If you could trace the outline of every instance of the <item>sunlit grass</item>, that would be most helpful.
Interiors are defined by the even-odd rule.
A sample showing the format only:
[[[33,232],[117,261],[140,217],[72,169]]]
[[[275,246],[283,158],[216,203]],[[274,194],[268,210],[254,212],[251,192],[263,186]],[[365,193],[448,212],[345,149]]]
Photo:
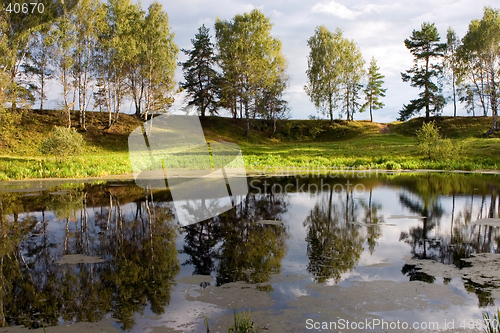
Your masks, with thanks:
[[[326,120],[293,120],[278,123],[277,133],[271,138],[271,128],[260,120],[253,122],[249,139],[244,138],[244,121],[209,116],[202,123],[208,142],[227,141],[236,143],[241,149],[247,171],[280,171],[290,169],[310,170],[359,169],[386,169],[390,170],[409,169],[476,170],[500,170],[500,138],[481,138],[490,121],[486,118],[459,117],[455,119],[444,118],[436,122],[454,143],[462,143],[465,147],[461,153],[443,160],[428,160],[418,150],[413,132],[423,120],[415,119],[405,123],[388,124],[393,134],[380,134],[375,123],[358,121],[354,122],[336,121],[332,124]],[[40,150],[40,142],[50,131],[54,124],[64,125],[57,113],[39,114],[34,113],[21,118],[19,126],[12,126],[0,133],[0,180],[39,178],[98,177],[133,173],[128,150],[128,134],[143,122],[127,115],[121,115],[119,123],[109,130],[105,130],[106,114],[95,113],[89,114],[89,129],[82,133],[86,142],[84,150],[79,156],[60,157],[44,155]],[[214,161],[204,149],[186,152],[186,145],[177,152],[176,147],[166,147],[165,152],[156,150],[153,164],[148,153],[133,166],[142,170],[154,169],[158,167],[196,169],[201,166],[210,167]],[[226,157],[223,149],[219,164],[225,164],[235,156],[230,150]]]

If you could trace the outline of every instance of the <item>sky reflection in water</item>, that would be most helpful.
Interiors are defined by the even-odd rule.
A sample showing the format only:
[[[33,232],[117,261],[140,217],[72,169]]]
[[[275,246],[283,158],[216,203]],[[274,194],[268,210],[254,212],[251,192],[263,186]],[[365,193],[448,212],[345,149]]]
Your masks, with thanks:
[[[293,177],[257,178],[249,179],[250,193],[241,199],[237,207],[212,219],[182,228],[178,226],[169,191],[146,191],[129,182],[45,184],[43,188],[0,184],[0,224],[3,237],[0,249],[2,255],[0,280],[2,289],[0,322],[2,326],[23,325],[33,328],[70,322],[95,321],[110,317],[117,319],[116,328],[138,331],[170,321],[177,325],[200,321],[204,315],[215,317],[229,312],[212,304],[185,300],[186,285],[175,281],[191,275],[210,275],[213,282],[203,282],[200,287],[218,286],[237,281],[258,284],[260,290],[269,292],[274,303],[271,308],[280,311],[290,308],[290,303],[306,295],[324,297],[308,285],[318,283],[348,287],[359,281],[389,280],[396,282],[419,281],[436,284],[446,284],[457,294],[467,298],[467,305],[449,308],[454,318],[480,316],[483,310],[493,310],[498,304],[487,288],[459,278],[449,280],[427,274],[406,263],[404,257],[433,260],[461,268],[467,264],[460,260],[476,253],[499,253],[500,228],[474,225],[474,221],[482,217],[498,217],[500,209],[500,177],[491,175],[441,174],[413,174],[391,175],[378,174],[368,178]],[[404,311],[375,312],[382,318],[415,321],[444,315],[424,311],[410,314]],[[57,263],[64,255],[77,253],[103,258],[105,263],[62,265]],[[185,209],[195,214],[201,203],[185,202]],[[280,220],[284,225],[261,224],[259,220]],[[279,184],[273,193],[269,184]]]

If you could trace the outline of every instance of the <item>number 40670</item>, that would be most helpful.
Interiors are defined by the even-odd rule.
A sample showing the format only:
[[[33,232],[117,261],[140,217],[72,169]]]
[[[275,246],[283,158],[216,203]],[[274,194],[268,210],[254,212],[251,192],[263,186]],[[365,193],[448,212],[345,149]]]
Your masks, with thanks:
[[[21,13],[28,14],[39,13],[43,13],[45,8],[43,3],[9,3],[5,10],[6,11],[10,13],[17,13],[15,14]]]

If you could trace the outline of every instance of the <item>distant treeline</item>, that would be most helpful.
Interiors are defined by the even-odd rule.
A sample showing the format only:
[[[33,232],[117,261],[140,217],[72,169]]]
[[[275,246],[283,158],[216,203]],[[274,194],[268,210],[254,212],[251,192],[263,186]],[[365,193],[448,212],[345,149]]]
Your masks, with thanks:
[[[44,6],[29,7],[29,1],[18,1],[19,7],[4,1],[0,15],[0,106],[14,108],[30,108],[37,102],[43,110],[49,82],[58,81],[63,91],[59,103],[66,113],[69,127],[71,110],[79,113],[79,124],[82,129],[86,128],[85,111],[98,109],[109,113],[109,128],[115,123],[126,99],[133,100],[136,116],[143,117],[166,110],[171,105],[178,90],[174,77],[176,66],[182,66],[185,80],[178,85],[189,94],[190,104],[197,108],[201,117],[227,109],[232,117],[246,119],[246,136],[248,136],[250,118],[263,118],[275,127],[276,119],[286,118],[289,110],[283,95],[290,79],[287,73],[287,61],[282,52],[281,41],[271,35],[272,22],[258,9],[235,17],[230,21],[217,19],[214,28],[216,44],[212,43],[209,29],[202,25],[192,40],[192,49],[180,50],[174,41],[167,14],[156,1],[146,10],[128,0],[69,0],[62,3],[44,0]],[[425,23],[403,42],[415,58],[413,67],[402,74],[402,80],[421,90],[418,98],[403,106],[398,119],[405,120],[424,109],[428,120],[430,115],[441,113],[446,102],[452,100],[456,116],[457,103],[464,103],[469,113],[494,116],[492,130],[497,130],[496,117],[498,108],[500,64],[500,13],[486,6],[482,20],[472,20],[465,36],[461,40],[449,27],[445,44],[440,42],[440,37],[433,23]],[[343,37],[339,28],[333,34],[324,26],[318,26],[314,34],[308,41],[309,49],[306,92],[318,110],[333,120],[334,111],[350,120],[356,112],[371,111],[384,107],[380,99],[385,96],[383,77],[373,57],[367,70],[360,51],[354,42]],[[189,58],[183,63],[177,63],[179,50]],[[451,96],[443,96],[443,85],[450,85]]]

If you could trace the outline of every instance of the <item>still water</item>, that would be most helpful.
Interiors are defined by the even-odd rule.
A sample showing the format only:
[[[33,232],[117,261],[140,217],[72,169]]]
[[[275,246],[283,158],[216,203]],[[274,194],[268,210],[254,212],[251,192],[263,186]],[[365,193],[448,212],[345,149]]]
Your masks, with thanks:
[[[138,187],[132,181],[66,182],[5,182],[0,184],[0,327],[19,326],[35,328],[108,320],[112,329],[142,332],[169,327],[175,332],[204,330],[204,316],[210,319],[211,332],[228,330],[223,318],[232,318],[233,310],[252,309],[252,318],[262,330],[299,332],[308,331],[305,321],[378,318],[389,320],[454,322],[456,329],[464,319],[478,320],[484,311],[496,311],[500,276],[473,276],[469,259],[480,253],[500,253],[500,227],[474,223],[479,219],[498,218],[500,211],[500,175],[430,174],[366,174],[248,178],[250,193],[239,199],[236,207],[214,218],[185,227],[179,225],[169,191],[157,191]],[[430,271],[418,265],[420,259],[437,264]],[[197,206],[186,201],[184,209],[196,215]]]

